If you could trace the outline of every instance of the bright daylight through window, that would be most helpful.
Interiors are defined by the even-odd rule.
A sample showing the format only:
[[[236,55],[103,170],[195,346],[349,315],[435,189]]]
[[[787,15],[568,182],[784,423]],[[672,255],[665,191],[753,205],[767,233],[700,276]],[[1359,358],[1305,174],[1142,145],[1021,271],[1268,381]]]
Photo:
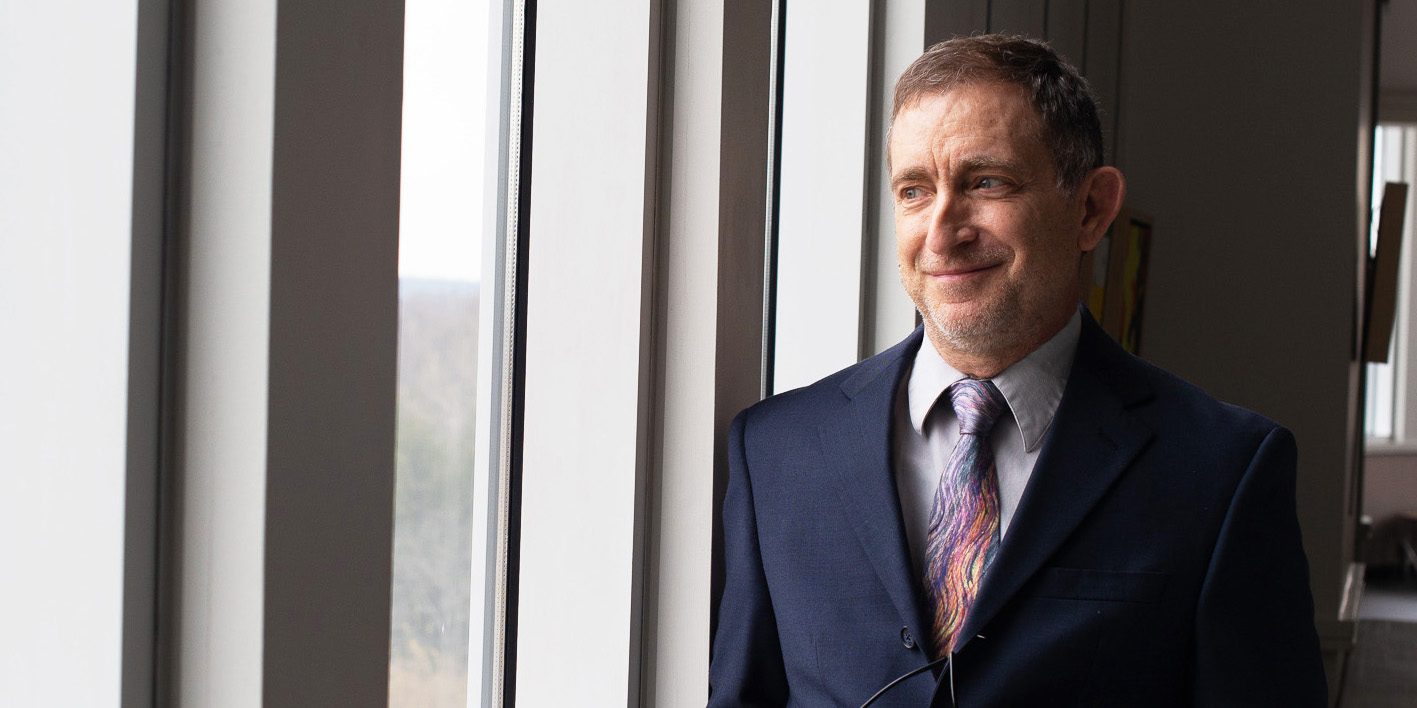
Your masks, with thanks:
[[[467,706],[470,631],[480,637],[482,613],[470,611],[472,563],[479,307],[484,214],[485,117],[487,113],[488,5],[461,0],[407,0],[406,7],[399,281],[399,355],[397,401],[397,474],[389,700],[391,706]]]

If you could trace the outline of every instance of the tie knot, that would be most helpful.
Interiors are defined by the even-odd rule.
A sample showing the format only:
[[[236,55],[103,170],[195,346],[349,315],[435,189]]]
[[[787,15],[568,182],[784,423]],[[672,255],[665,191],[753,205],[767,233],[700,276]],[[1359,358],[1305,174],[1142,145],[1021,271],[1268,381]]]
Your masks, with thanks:
[[[961,435],[987,436],[1005,408],[1005,402],[1001,393],[990,380],[963,379],[949,386],[948,392],[954,411],[959,422]]]

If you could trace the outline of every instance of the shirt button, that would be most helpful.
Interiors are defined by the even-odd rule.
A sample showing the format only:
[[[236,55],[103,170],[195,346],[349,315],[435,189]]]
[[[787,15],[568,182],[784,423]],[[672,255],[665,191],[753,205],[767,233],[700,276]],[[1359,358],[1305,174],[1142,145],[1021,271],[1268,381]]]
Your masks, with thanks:
[[[914,649],[917,644],[908,627],[902,627],[900,631],[900,635],[903,646],[907,649]]]

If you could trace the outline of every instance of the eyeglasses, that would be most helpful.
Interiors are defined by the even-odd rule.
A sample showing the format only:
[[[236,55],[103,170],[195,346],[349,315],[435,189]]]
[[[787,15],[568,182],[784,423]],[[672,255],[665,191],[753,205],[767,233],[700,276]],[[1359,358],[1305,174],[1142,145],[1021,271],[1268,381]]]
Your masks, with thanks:
[[[952,657],[952,653],[928,663],[896,678],[885,685],[871,696],[866,702],[862,704],[861,708],[868,708],[874,703],[896,686],[913,677],[942,664],[946,665],[946,671],[950,689],[950,704],[955,705]]]

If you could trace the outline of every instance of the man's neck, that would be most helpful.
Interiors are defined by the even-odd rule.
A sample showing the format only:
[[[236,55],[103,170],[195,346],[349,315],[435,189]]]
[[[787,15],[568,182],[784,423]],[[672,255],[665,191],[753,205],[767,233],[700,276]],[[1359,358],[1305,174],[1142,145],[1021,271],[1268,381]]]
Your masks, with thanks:
[[[975,352],[961,351],[950,346],[943,337],[926,322],[926,338],[946,363],[961,373],[976,379],[987,379],[994,378],[1009,367],[1025,358],[1059,333],[1071,319],[1073,310],[1069,310],[1050,325],[1037,328],[1034,335],[1011,347]]]

